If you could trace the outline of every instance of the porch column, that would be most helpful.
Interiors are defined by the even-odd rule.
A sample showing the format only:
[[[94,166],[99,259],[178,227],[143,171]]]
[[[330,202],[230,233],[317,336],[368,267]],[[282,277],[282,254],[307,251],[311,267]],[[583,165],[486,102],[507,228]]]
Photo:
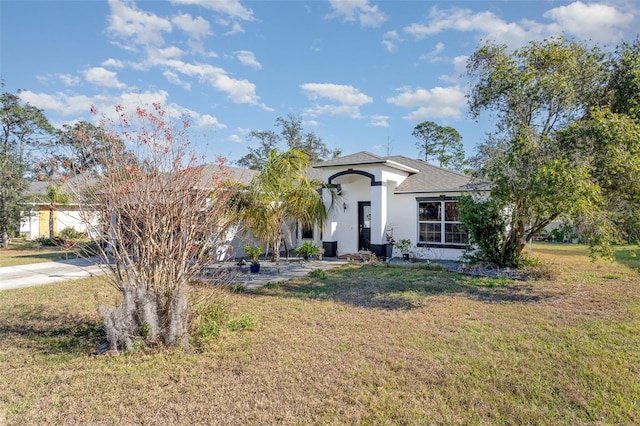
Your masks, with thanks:
[[[337,256],[337,234],[336,236],[337,221],[335,217],[335,211],[330,211],[325,221],[322,225],[323,226],[322,237],[322,247],[324,250],[324,257],[333,257]],[[325,208],[329,208],[332,198],[328,189],[324,188],[322,190],[322,196]]]
[[[386,182],[382,182],[378,185],[371,185],[371,192],[371,250],[377,257],[385,257],[386,253],[385,249],[386,243],[386,237],[385,232],[387,220],[387,199]]]

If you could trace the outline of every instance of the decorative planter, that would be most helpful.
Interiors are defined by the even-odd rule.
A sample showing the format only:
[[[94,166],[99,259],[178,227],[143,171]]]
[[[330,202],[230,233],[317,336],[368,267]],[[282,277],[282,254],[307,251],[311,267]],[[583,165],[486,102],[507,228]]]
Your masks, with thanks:
[[[410,253],[403,253],[402,256],[404,260],[409,260],[410,256]]]
[[[385,246],[384,256],[386,260],[388,260],[392,258],[394,244],[392,243],[386,243]]]
[[[258,273],[260,270],[260,264],[258,263],[252,263],[250,266],[250,272],[253,273]]]

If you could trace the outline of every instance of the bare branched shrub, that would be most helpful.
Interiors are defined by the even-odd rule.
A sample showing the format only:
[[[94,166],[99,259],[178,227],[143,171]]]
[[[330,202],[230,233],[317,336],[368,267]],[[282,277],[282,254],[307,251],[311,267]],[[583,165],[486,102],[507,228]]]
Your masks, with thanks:
[[[154,103],[151,111],[139,107],[131,117],[118,105],[116,119],[100,121],[110,149],[99,152],[98,168],[75,176],[75,198],[80,201],[85,218],[97,241],[98,251],[111,270],[113,283],[122,294],[122,306],[102,310],[111,349],[130,348],[136,340],[156,341],[167,346],[183,345],[188,342],[189,307],[185,291],[188,283],[214,261],[224,255],[232,225],[228,212],[229,194],[222,186],[226,178],[224,160],[206,166],[203,158],[195,155],[190,145],[188,121],[169,118],[160,105]]]

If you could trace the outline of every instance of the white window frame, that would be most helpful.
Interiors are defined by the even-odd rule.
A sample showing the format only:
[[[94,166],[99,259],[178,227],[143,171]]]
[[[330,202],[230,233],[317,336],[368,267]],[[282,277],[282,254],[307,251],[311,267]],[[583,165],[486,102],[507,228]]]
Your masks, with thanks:
[[[460,231],[461,222],[457,220],[446,220],[446,209],[447,203],[459,203],[454,197],[438,197],[436,198],[417,198],[417,221],[418,225],[417,236],[418,246],[427,247],[458,248],[465,248],[469,237],[467,232]],[[437,215],[438,219],[423,220],[421,216],[421,205],[427,203],[436,204],[438,210]],[[422,229],[422,225],[438,225],[437,230],[431,233],[440,235],[439,241],[429,241],[422,238],[423,234]],[[458,227],[458,231],[454,233],[447,231],[447,225]],[[447,242],[447,237],[451,235],[457,235],[457,238],[451,238]],[[429,233],[429,230],[425,230],[425,233]]]

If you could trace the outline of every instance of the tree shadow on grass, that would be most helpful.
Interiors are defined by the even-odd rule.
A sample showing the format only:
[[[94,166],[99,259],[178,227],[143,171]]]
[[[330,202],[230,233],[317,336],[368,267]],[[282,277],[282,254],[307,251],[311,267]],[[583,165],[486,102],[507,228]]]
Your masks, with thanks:
[[[405,310],[417,308],[429,302],[430,297],[445,295],[462,295],[486,303],[536,303],[554,296],[534,287],[530,283],[502,278],[474,277],[442,270],[435,270],[428,267],[410,267],[398,265],[371,264],[367,265],[351,265],[328,271],[326,279],[318,279],[309,277],[294,279],[281,283],[269,284],[253,291],[255,294],[285,297],[321,300],[332,300],[355,306],[391,310]]]
[[[640,247],[636,246],[630,246],[626,247],[619,248],[614,252],[613,257],[615,261],[624,265],[637,272],[640,272]]]
[[[106,335],[101,321],[67,313],[47,311],[47,307],[43,305],[20,304],[4,310],[0,313],[0,341],[5,343],[0,345],[9,344],[41,352],[47,354],[62,353],[85,354],[91,353],[100,342],[105,339]]]

